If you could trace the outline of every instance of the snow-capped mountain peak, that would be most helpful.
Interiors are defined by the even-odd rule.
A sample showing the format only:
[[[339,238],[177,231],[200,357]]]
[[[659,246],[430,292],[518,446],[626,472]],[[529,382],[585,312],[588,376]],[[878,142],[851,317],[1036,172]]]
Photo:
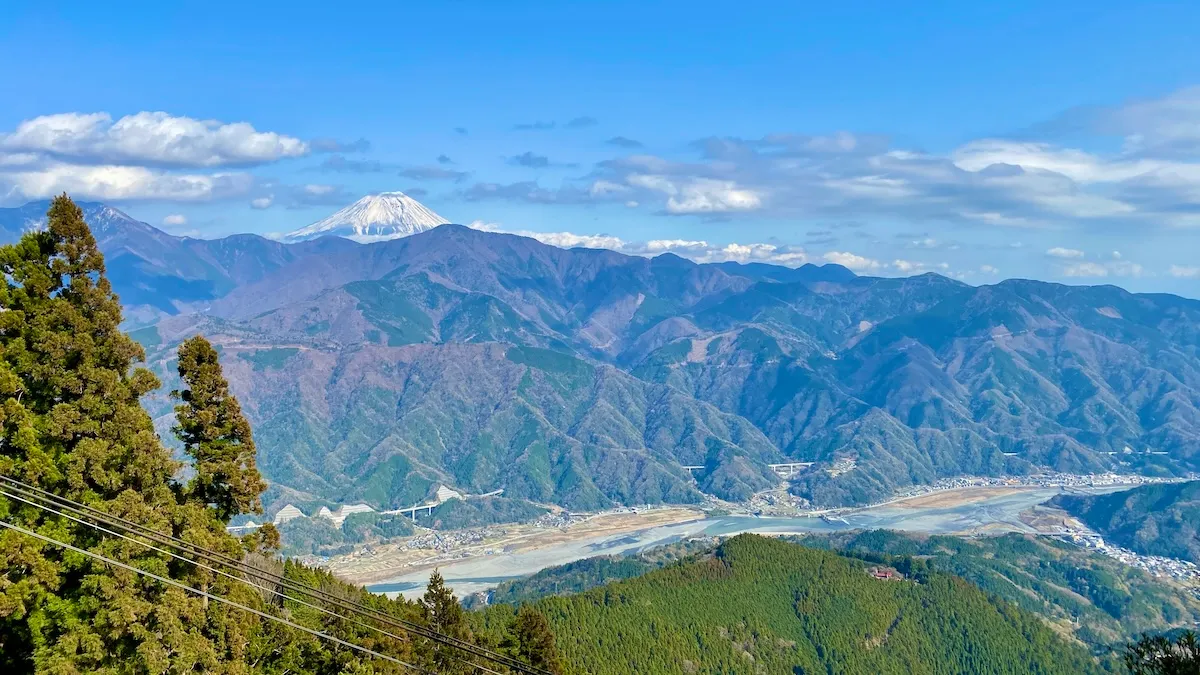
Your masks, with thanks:
[[[319,221],[285,235],[284,241],[301,241],[329,235],[343,237],[364,243],[403,237],[425,231],[449,222],[419,202],[401,192],[396,191],[369,195]]]

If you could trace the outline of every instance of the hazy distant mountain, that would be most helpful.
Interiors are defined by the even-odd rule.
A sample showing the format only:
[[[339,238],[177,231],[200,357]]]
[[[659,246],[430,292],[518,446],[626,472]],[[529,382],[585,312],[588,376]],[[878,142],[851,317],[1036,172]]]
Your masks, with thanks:
[[[404,237],[431,229],[448,221],[402,192],[394,191],[365,196],[352,204],[319,221],[286,234],[283,240],[291,242],[302,241],[324,236],[339,236],[363,243],[373,242]]]
[[[1200,302],[1163,294],[1131,294],[1113,286],[1081,287],[1017,280],[977,288],[933,274],[901,279],[858,277],[841,267],[698,264],[670,254],[651,259],[592,249],[561,249],[527,238],[444,225],[400,239],[362,245],[337,236],[288,245],[247,234],[209,242],[170,236],[100,204],[85,204],[123,301],[142,328],[135,333],[170,389],[175,344],[198,331],[214,339],[256,429],[272,496],[312,502],[354,495],[381,506],[415,502],[439,483],[583,507],[622,502],[693,501],[703,492],[736,499],[776,481],[765,465],[786,459],[815,463],[790,489],[820,504],[858,503],[887,496],[896,488],[955,475],[1115,469],[1177,475],[1200,467]],[[12,238],[34,224],[44,204],[0,211],[0,229]],[[161,395],[147,403],[164,416],[171,408]]]
[[[137,324],[155,321],[163,316],[199,308],[239,287],[259,280],[271,270],[314,254],[329,254],[358,245],[345,239],[328,238],[291,246],[255,235],[243,234],[216,240],[205,240],[174,236],[135,219],[113,207],[93,202],[77,202],[97,239],[99,247],[105,255],[108,274],[126,309],[127,318]],[[44,226],[49,201],[38,201],[15,208],[0,208],[0,244],[15,241],[26,231]]]

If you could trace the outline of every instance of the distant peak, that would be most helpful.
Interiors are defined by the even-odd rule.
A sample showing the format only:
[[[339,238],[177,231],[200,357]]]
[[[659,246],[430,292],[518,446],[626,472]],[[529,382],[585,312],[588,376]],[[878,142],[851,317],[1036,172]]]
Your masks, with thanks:
[[[449,222],[430,209],[402,192],[390,191],[367,195],[324,219],[285,235],[284,240],[293,242],[312,239],[322,236],[340,236],[364,243],[404,237],[431,229]]]

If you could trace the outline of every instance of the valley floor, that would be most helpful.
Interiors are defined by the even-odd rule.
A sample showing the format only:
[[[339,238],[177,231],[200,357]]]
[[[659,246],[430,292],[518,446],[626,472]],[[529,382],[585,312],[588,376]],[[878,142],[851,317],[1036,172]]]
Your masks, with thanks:
[[[361,584],[391,580],[399,576],[416,576],[426,580],[433,569],[454,569],[467,559],[507,559],[517,555],[537,556],[537,552],[585,542],[601,541],[637,534],[660,527],[696,522],[705,519],[704,511],[685,507],[660,507],[655,508],[628,509],[574,516],[550,514],[531,523],[499,525],[438,533],[430,532],[392,543],[365,547],[353,553],[331,559],[322,565],[344,580]]]
[[[776,517],[733,514],[707,517],[695,510],[665,508],[596,516],[552,530],[524,525],[486,529],[503,530],[504,534],[440,552],[399,550],[400,544],[390,551],[339,557],[325,565],[344,579],[366,584],[374,592],[419,596],[435,565],[459,595],[485,590],[504,580],[529,575],[548,567],[598,555],[629,553],[685,538],[704,536],[727,536],[744,532],[777,535],[879,528],[936,534],[974,534],[1009,531],[1038,533],[1039,529],[1025,522],[1022,514],[1058,493],[1060,489],[1037,486],[982,487],[947,490],[932,499],[927,495],[867,508],[833,514]],[[445,533],[439,537],[450,538],[455,533]]]
[[[629,553],[686,538],[727,536],[744,532],[779,535],[855,530],[886,529],[932,534],[974,535],[1013,532],[1054,535],[1069,540],[1089,536],[1078,521],[1040,505],[1060,492],[1097,493],[1126,488],[1141,481],[1107,477],[1079,477],[1058,475],[1019,482],[1009,479],[955,479],[936,486],[927,486],[870,507],[829,511],[802,511],[768,493],[745,505],[728,505],[728,515],[709,514],[692,507],[658,507],[618,510],[594,514],[551,513],[531,523],[498,525],[444,532],[426,531],[403,540],[365,546],[350,554],[316,562],[343,579],[389,595],[420,596],[431,571],[438,569],[459,596],[488,589],[503,581],[532,574],[544,568],[599,555]],[[1151,571],[1160,564],[1154,561],[1122,560]],[[1189,575],[1184,581],[1193,585],[1197,580]]]

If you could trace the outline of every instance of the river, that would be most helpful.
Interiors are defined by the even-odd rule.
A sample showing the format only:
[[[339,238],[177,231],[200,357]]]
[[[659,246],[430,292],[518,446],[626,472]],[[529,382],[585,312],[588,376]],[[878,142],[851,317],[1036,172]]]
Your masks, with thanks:
[[[724,536],[748,532],[770,534],[842,531],[856,529],[888,529],[934,534],[964,533],[986,529],[990,532],[1034,532],[1032,528],[1021,522],[1018,514],[1062,492],[1057,488],[1032,488],[993,496],[975,502],[949,506],[911,507],[902,503],[879,506],[844,514],[844,522],[830,522],[814,517],[768,517],[724,516],[612,535],[572,541],[527,551],[476,557],[446,564],[438,568],[448,585],[460,596],[487,589],[503,581],[533,574],[545,568],[599,555],[625,554],[695,536]],[[367,586],[368,590],[389,595],[420,596],[428,579],[429,569],[398,576],[385,582]],[[1102,488],[1088,492],[1110,491],[1118,488]]]

